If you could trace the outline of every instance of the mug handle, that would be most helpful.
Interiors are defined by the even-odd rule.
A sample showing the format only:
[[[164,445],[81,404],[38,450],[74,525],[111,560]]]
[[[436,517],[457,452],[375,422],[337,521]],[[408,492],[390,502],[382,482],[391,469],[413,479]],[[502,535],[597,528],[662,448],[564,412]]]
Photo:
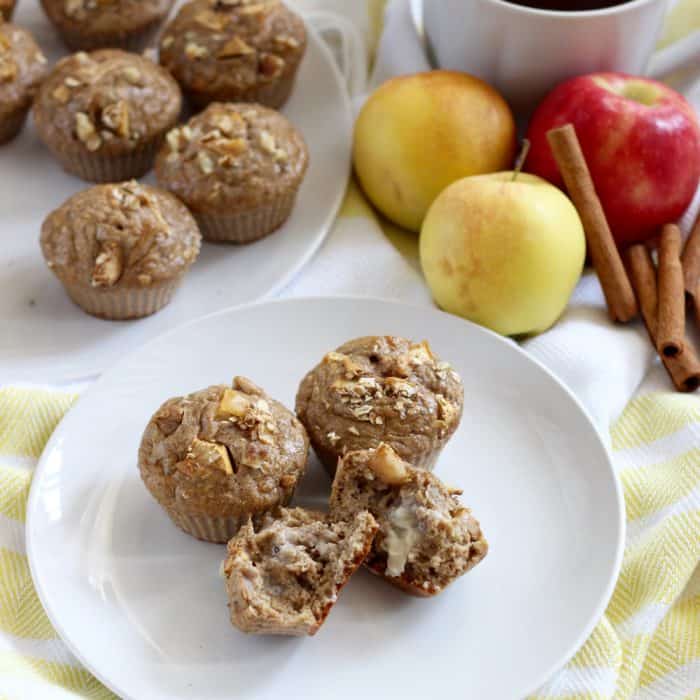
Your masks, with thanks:
[[[655,79],[662,79],[679,70],[690,67],[700,67],[700,30],[697,30],[686,37],[674,43],[668,47],[655,53],[652,57],[647,72],[648,76]]]
[[[368,64],[366,44],[360,32],[353,22],[345,17],[330,11],[320,10],[308,12],[304,14],[305,19],[318,33],[330,49],[345,81],[351,98],[362,94],[366,88],[368,72]]]

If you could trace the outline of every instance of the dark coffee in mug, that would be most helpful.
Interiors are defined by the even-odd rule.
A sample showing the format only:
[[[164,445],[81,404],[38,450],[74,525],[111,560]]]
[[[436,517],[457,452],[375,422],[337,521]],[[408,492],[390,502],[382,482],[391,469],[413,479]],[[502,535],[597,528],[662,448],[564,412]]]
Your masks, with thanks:
[[[578,12],[599,10],[624,4],[632,0],[504,0],[510,4],[551,11],[567,12]]]

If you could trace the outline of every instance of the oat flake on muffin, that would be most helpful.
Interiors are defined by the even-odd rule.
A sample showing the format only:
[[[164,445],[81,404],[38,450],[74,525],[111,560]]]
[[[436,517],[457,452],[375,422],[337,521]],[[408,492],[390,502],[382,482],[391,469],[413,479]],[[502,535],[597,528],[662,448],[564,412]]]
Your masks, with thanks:
[[[220,385],[167,401],[159,408],[146,427],[139,450],[139,465],[141,476],[150,493],[179,527],[199,539],[214,542],[227,542],[250,517],[256,519],[289,501],[305,470],[308,453],[308,438],[303,427],[291,412],[248,379],[236,376],[231,387]]]
[[[118,50],[105,49],[89,53],[79,52],[60,61],[42,85],[34,104],[34,116],[39,135],[66,171],[88,181],[101,182],[117,182],[142,175],[149,170],[166,133],[177,121],[181,108],[181,93],[176,83],[166,71],[146,58]]]
[[[186,95],[196,106],[203,107],[214,101],[255,102],[279,109],[287,100],[292,90],[297,72],[305,51],[307,39],[304,21],[279,0],[193,0],[183,6],[173,21],[165,28],[160,44],[160,61],[177,79]]]
[[[26,31],[14,25],[5,23],[0,18],[0,144],[10,141],[19,133],[25,122],[27,114],[41,82],[47,74],[47,60],[30,34]]]
[[[463,409],[463,387],[459,375],[445,362],[436,357],[427,342],[415,343],[400,337],[386,336],[371,336],[350,341],[327,355],[301,382],[296,399],[296,413],[309,432],[312,446],[329,473],[334,474],[338,460],[348,451],[377,448],[383,441],[393,447],[403,459],[416,466],[431,469],[439,454],[459,425]]]
[[[167,304],[186,272],[198,256],[201,238],[196,223],[183,204],[169,193],[149,186],[127,181],[127,183],[94,186],[75,195],[46,218],[41,230],[41,247],[48,266],[62,283],[72,300],[90,314],[107,319],[120,320],[143,317],[153,313]]]
[[[279,228],[289,217],[308,166],[308,151],[302,136],[284,116],[274,110],[254,104],[226,104],[214,103],[183,126],[170,131],[156,161],[156,173],[159,183],[184,201],[197,218],[205,238],[209,240],[245,243],[261,238]]]

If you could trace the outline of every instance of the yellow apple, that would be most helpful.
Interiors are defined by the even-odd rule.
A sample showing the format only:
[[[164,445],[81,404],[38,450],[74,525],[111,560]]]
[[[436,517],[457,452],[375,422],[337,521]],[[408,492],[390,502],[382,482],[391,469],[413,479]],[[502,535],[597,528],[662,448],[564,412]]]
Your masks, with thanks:
[[[521,173],[503,172],[465,178],[452,184],[435,200],[423,224],[420,240],[421,263],[429,286],[438,305],[447,311],[459,315],[504,335],[540,333],[554,324],[564,310],[583,269],[586,245],[582,223],[574,206],[560,190],[538,177]]]
[[[443,189],[454,181],[467,176],[498,171],[511,167],[515,149],[515,124],[511,111],[504,99],[486,83],[468,74],[448,71],[432,71],[389,80],[373,93],[365,104],[356,122],[354,144],[354,165],[360,183],[367,196],[384,215],[394,222],[413,231],[419,231],[428,208]]]

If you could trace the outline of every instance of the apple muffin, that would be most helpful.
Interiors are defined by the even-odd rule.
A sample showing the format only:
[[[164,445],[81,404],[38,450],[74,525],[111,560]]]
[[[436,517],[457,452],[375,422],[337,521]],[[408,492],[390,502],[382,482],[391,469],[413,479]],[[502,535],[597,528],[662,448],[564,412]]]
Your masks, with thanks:
[[[368,511],[355,513],[348,519],[332,520],[327,515],[298,508],[281,509],[273,514],[267,514],[257,527],[249,519],[228,544],[228,556],[224,562],[223,568],[232,624],[244,632],[297,636],[314,635],[326,619],[341,590],[355,571],[359,568],[371,548],[378,524]]]
[[[181,109],[182,100],[179,88],[168,72],[146,58],[119,50],[105,49],[89,53],[80,52],[60,60],[40,89],[34,105],[34,116],[39,136],[67,172],[92,182],[118,182],[143,175],[149,170],[168,130],[177,122]]]
[[[7,21],[11,20],[16,4],[16,0],[0,0],[0,19]]]
[[[297,72],[306,48],[306,32],[303,20],[279,0],[192,0],[184,5],[174,19],[165,29],[160,42],[160,62],[173,74],[192,104],[201,108],[212,102],[255,102],[274,108],[283,106],[292,91]]]
[[[296,399],[296,413],[308,431],[313,448],[328,472],[334,474],[338,460],[345,452],[376,447],[383,442],[390,444],[401,456],[415,466],[431,469],[439,454],[459,425],[463,409],[463,387],[460,377],[449,365],[434,355],[427,342],[417,344],[403,338],[390,336],[371,336],[350,341],[327,355],[301,382]]]
[[[308,453],[308,438],[303,427],[291,412],[248,379],[236,376],[231,387],[219,385],[166,401],[149,421],[141,442],[138,461],[142,479],[155,500],[163,507],[174,523],[190,535],[209,542],[226,543],[251,516],[255,520],[278,507],[288,503],[305,470]]]
[[[184,201],[196,217],[206,240],[238,243],[248,243],[266,236],[280,227],[291,214],[309,163],[308,151],[302,136],[284,116],[274,110],[255,104],[231,104],[213,103],[206,110],[192,118],[186,125],[171,130],[156,160],[156,173],[159,183]]]
[[[196,222],[182,203],[167,192],[132,181],[119,184],[98,185],[75,194],[45,219],[41,232],[41,247],[48,266],[61,282],[71,299],[89,314],[105,319],[122,320],[144,317],[156,312],[168,303],[187,271],[199,255],[201,238]]]
[[[73,51],[83,50],[87,51],[102,48],[117,48],[133,51],[138,51],[144,48],[153,37],[173,6],[174,0],[40,0],[45,12],[65,43]]]
[[[47,73],[47,60],[30,34],[26,31],[14,25],[4,22],[0,17],[0,144],[5,143],[15,138],[23,127],[34,97]]]
[[[446,487],[433,473],[410,466],[389,445],[381,444],[378,448],[348,453],[341,459],[333,484],[329,511],[334,518],[349,519],[354,513],[370,511],[379,524],[379,530],[365,562],[370,570],[408,593],[423,597],[436,595],[480,562],[487,554],[488,546],[478,522],[456,497],[461,491]]]

